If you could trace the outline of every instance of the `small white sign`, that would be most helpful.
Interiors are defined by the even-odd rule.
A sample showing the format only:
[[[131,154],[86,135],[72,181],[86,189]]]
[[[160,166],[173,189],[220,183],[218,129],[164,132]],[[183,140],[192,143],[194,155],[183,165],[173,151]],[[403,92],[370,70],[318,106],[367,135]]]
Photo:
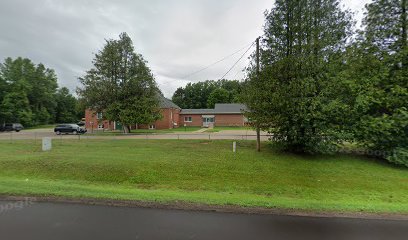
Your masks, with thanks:
[[[52,139],[50,138],[43,138],[42,141],[42,150],[45,151],[50,151],[52,148]]]

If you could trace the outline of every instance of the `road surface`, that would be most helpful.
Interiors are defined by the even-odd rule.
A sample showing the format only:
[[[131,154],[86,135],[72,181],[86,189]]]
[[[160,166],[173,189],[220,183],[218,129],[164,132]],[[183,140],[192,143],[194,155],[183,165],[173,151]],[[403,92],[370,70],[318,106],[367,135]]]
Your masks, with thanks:
[[[256,140],[256,134],[254,131],[240,130],[230,130],[211,133],[187,132],[170,133],[148,134],[141,134],[119,135],[118,136],[112,135],[94,135],[90,134],[80,135],[62,135],[58,136],[54,133],[52,129],[40,129],[33,131],[32,130],[17,132],[0,132],[0,141],[27,140],[39,140],[45,137],[49,137],[55,139],[61,140],[66,139],[77,139],[79,138],[83,140],[100,139],[165,139],[198,140]],[[268,139],[267,133],[262,133],[261,141],[267,141]]]
[[[337,218],[324,218],[260,215],[229,214],[223,213],[152,209],[77,205],[73,204],[35,203],[23,203],[19,205],[14,202],[0,202],[0,239],[9,240],[19,239],[42,240],[50,239],[57,240],[96,240],[113,239],[117,240],[136,239],[218,239],[226,240],[231,239],[237,240],[276,239],[288,240],[295,239],[310,240],[335,240],[340,239],[377,240],[407,239],[408,233],[408,221],[372,220]]]

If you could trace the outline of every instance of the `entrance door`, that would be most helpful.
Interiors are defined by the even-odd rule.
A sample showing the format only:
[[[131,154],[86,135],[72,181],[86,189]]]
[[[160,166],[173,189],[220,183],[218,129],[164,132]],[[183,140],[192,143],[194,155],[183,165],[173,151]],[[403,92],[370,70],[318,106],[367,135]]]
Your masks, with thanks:
[[[203,117],[203,127],[209,128],[210,127],[214,127],[215,119],[214,117]]]
[[[123,129],[123,127],[121,123],[117,122],[115,122],[115,130],[117,130],[122,131]]]

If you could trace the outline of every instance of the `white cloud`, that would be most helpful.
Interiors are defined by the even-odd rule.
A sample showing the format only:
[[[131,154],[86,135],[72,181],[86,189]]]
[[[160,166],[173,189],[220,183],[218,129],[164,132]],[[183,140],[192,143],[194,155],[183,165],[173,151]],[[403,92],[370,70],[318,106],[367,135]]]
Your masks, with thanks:
[[[142,54],[149,63],[163,92],[170,97],[177,87],[183,86],[189,81],[196,81],[220,78],[238,58],[240,53],[230,59],[188,79],[183,80],[182,77],[222,58],[245,46],[261,34],[264,21],[263,12],[273,6],[273,1],[269,0],[250,1],[246,0],[174,0],[170,1],[162,0],[139,1],[125,0],[116,1],[102,0],[62,0],[58,1],[48,0],[27,1],[23,0],[0,0],[0,60],[9,57],[27,57],[38,63],[41,62],[57,71],[60,85],[75,90],[78,83],[77,78],[90,68],[93,54],[102,48],[105,39],[118,37],[121,32],[127,32],[132,38],[137,52]],[[345,5],[354,10],[360,10],[368,0],[359,1],[345,0]],[[243,61],[227,77],[232,78],[243,77],[242,70],[247,62]]]

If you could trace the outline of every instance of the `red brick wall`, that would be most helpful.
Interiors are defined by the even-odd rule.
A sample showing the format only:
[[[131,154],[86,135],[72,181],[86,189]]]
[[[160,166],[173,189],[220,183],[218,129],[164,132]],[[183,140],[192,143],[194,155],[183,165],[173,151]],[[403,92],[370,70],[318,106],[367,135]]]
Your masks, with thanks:
[[[215,126],[244,126],[244,116],[240,114],[231,114],[229,115],[216,115],[215,120]]]
[[[244,116],[241,114],[215,114],[215,126],[244,126]],[[196,115],[198,114],[191,115],[185,114],[187,115],[181,114],[179,119],[180,123],[180,126],[184,126],[185,123],[187,127],[188,126],[201,127],[203,126],[202,114]],[[192,117],[192,122],[184,122],[184,117]]]
[[[181,114],[179,109],[162,109],[163,119],[155,122],[154,124],[158,130],[163,129],[170,129],[174,128],[183,127],[185,123],[187,126],[202,127],[203,124],[202,119],[202,114],[187,115]],[[240,114],[229,114],[231,115],[223,114],[215,114],[215,126],[244,126],[244,116]],[[86,127],[88,130],[92,129],[91,121],[93,124],[93,129],[96,130],[98,129],[98,124],[103,124],[105,130],[114,130],[114,122],[110,123],[109,121],[104,121],[99,123],[96,114],[90,110],[86,110],[85,116],[86,122]],[[141,129],[148,129],[150,125],[139,125],[138,128]],[[184,117],[192,117],[192,122],[184,122]],[[174,121],[178,125],[173,126]]]
[[[180,126],[179,119],[180,110],[178,109],[163,109],[162,108],[161,113],[164,117],[162,119],[151,124],[151,125],[155,125],[157,130],[165,129],[169,129],[176,128]],[[91,129],[91,125],[88,123],[93,122],[94,122],[94,129],[97,129],[98,127],[96,114],[89,110],[87,110],[85,115],[86,115],[86,125],[88,129]],[[114,129],[114,125],[113,123],[109,124],[109,123],[110,122],[106,121],[104,123],[106,127],[104,128],[107,129],[113,130]],[[143,124],[141,124],[137,126],[138,129],[149,129],[150,123],[149,125]],[[177,122],[177,126],[173,126],[174,121],[176,124]],[[132,129],[134,129],[137,127],[132,125]]]
[[[90,110],[86,110],[85,113],[85,121],[86,125],[85,126],[88,131],[93,130],[98,130],[98,125],[103,123],[105,131],[106,130],[113,130],[114,128],[114,124],[107,121],[98,120],[97,117],[96,113]]]
[[[156,129],[160,130],[161,129],[171,129],[179,127],[179,116],[180,110],[178,109],[162,109],[162,116],[163,116],[162,120],[156,121],[155,123]],[[174,123],[178,124],[176,125],[178,126],[174,126]]]
[[[203,123],[202,119],[202,115],[184,115],[180,114],[179,117],[180,127],[184,127],[184,124],[189,127],[191,126],[196,127],[202,127]],[[186,122],[184,121],[185,117],[192,117],[192,122]]]

